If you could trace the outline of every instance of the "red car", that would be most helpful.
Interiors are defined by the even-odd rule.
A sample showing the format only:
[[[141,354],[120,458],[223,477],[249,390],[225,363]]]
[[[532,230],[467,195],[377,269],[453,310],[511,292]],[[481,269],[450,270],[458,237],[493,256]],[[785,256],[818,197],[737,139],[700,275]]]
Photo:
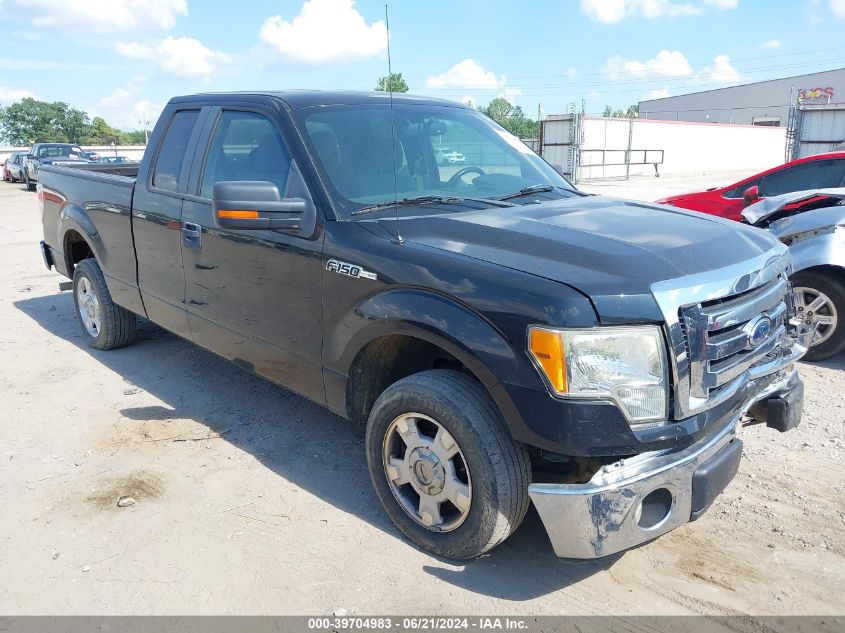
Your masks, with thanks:
[[[763,198],[802,190],[841,187],[845,186],[845,151],[827,153],[800,158],[722,188],[712,188],[705,191],[671,196],[657,200],[658,203],[666,204],[719,216],[738,221],[742,221],[741,212],[745,207]]]

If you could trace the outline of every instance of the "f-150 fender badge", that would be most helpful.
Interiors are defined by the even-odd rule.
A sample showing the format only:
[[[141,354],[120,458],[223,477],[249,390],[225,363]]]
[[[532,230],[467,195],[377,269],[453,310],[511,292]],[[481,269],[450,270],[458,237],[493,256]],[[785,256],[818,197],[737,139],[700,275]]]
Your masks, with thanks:
[[[377,274],[363,269],[357,265],[341,261],[334,259],[330,259],[326,265],[326,270],[334,272],[354,278],[377,279]]]

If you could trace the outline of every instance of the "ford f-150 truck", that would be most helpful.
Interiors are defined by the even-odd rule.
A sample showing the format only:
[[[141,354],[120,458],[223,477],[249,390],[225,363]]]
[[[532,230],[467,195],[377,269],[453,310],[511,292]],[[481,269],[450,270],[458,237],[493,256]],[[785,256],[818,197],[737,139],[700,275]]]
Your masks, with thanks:
[[[701,516],[736,473],[743,448],[736,430],[746,415],[784,432],[800,422],[804,390],[794,363],[806,349],[792,332],[788,249],[765,231],[685,210],[584,194],[500,126],[472,109],[448,101],[383,93],[295,92],[205,94],[175,98],[165,108],[140,166],[42,167],[38,194],[42,203],[45,264],[71,279],[81,334],[98,350],[128,345],[139,315],[351,420],[366,422],[365,450],[373,485],[386,512],[408,538],[430,552],[458,559],[476,557],[505,540],[518,526],[533,501],[559,557],[598,558],[636,546]],[[466,162],[452,166],[437,160],[433,142],[464,147]]]

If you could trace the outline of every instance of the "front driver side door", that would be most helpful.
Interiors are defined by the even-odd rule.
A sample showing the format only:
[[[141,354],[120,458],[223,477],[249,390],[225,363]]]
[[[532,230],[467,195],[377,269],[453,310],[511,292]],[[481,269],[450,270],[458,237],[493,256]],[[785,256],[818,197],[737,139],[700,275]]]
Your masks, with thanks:
[[[270,181],[276,185],[283,197],[311,197],[272,111],[222,109],[212,114],[207,125],[209,141],[202,161],[198,160],[192,179],[196,184],[195,194],[186,199],[183,208],[183,233],[182,248],[186,282],[186,303],[191,334],[195,342],[241,365],[314,400],[324,402],[321,362],[321,260],[323,232],[319,223],[313,235],[305,238],[269,230],[234,230],[215,227],[211,200],[213,185],[221,181]]]

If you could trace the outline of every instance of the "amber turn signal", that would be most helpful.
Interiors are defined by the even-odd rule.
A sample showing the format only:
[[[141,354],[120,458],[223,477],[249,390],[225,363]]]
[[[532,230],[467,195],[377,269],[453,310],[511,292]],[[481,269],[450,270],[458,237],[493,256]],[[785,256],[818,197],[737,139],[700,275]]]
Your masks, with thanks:
[[[239,219],[258,219],[260,214],[256,211],[238,210],[218,210],[218,216],[222,218]]]
[[[566,363],[562,336],[556,332],[533,328],[529,333],[529,349],[553,387],[559,393],[567,393]]]

